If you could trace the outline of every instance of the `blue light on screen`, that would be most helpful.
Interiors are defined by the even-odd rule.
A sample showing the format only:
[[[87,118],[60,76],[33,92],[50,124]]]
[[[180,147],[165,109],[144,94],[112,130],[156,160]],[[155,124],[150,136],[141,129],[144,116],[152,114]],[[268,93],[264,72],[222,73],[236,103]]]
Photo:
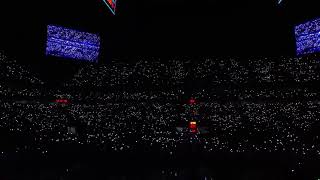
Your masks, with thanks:
[[[100,46],[100,37],[96,34],[88,33],[57,26],[48,25],[47,34],[47,40],[46,55],[66,58],[96,62],[98,61]]]
[[[295,27],[295,33],[296,41],[297,53],[298,55],[302,55],[306,54],[315,53],[320,51],[320,19],[314,19],[316,20],[309,21],[305,23],[299,25]]]

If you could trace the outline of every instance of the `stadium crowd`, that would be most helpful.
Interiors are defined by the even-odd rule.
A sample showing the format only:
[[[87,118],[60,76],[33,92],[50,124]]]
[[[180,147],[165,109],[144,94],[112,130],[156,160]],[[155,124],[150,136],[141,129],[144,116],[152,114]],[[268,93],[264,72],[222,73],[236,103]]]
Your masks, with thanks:
[[[279,152],[292,153],[305,158],[316,156],[320,159],[319,134],[319,123],[320,108],[319,95],[316,84],[319,80],[319,63],[316,57],[268,59],[254,59],[244,62],[233,58],[227,59],[207,59],[195,62],[186,62],[175,60],[164,63],[159,61],[142,61],[132,64],[113,62],[106,65],[91,64],[81,68],[73,79],[63,84],[60,90],[44,91],[39,88],[26,88],[22,90],[9,83],[9,79],[45,86],[43,82],[32,76],[25,70],[21,69],[17,62],[8,60],[5,56],[1,56],[2,68],[6,68],[1,74],[0,92],[2,97],[40,97],[52,96],[52,98],[67,97],[71,103],[61,104],[50,101],[16,101],[16,99],[2,99],[0,105],[0,128],[23,139],[8,149],[1,149],[2,154],[10,149],[16,151],[26,151],[35,150],[45,154],[50,150],[50,146],[68,143],[93,146],[103,151],[127,152],[136,151],[160,151],[171,154],[177,153],[184,144],[196,144],[205,152]],[[180,127],[187,129],[189,121],[193,120],[194,116],[190,115],[194,108],[197,112],[197,119],[199,126],[205,128],[208,133],[191,133],[187,130],[181,131]],[[197,103],[189,104],[188,99],[192,97],[196,99]]]

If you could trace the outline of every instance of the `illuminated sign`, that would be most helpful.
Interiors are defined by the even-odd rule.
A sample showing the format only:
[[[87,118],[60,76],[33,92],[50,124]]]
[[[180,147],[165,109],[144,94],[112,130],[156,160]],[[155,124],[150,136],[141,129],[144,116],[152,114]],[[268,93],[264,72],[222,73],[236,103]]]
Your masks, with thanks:
[[[114,15],[115,15],[116,10],[116,6],[117,0],[103,0],[103,1]]]

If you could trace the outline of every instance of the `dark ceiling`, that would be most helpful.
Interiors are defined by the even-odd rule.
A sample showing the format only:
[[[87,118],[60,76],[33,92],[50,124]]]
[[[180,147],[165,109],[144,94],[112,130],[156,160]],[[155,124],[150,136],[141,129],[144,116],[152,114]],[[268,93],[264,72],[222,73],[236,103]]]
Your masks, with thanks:
[[[319,16],[316,3],[309,0],[283,0],[283,4],[277,6],[277,1],[267,0],[260,1],[254,0],[232,0],[228,1],[222,0],[199,0],[195,1],[187,0],[118,0],[117,16],[113,16],[101,0],[48,0],[39,2],[31,1],[20,2],[9,0],[6,4],[1,1],[0,12],[2,24],[1,35],[2,40],[0,44],[2,48],[14,53],[18,56],[29,57],[42,57],[45,46],[46,24],[57,24],[82,30],[99,33],[103,38],[103,57],[111,57],[145,55],[152,55],[156,56],[169,55],[239,55],[249,56],[253,55],[294,54],[295,45],[292,29],[294,24]]]

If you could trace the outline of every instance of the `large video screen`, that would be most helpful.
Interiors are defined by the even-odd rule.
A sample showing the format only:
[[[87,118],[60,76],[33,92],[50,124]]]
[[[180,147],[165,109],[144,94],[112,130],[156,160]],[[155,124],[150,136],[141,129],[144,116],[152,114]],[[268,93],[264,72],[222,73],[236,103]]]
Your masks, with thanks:
[[[316,19],[311,21],[295,26],[295,33],[297,49],[297,53],[298,55],[302,55],[306,54],[315,53],[320,51],[320,19]]]
[[[115,15],[116,12],[116,8],[117,0],[103,0],[103,1],[114,15]]]
[[[79,31],[66,28],[52,25],[48,25],[47,30],[47,41],[46,54],[49,56],[61,57],[66,58],[96,62],[98,61],[100,46],[100,39],[99,35],[85,32],[81,32]]]

